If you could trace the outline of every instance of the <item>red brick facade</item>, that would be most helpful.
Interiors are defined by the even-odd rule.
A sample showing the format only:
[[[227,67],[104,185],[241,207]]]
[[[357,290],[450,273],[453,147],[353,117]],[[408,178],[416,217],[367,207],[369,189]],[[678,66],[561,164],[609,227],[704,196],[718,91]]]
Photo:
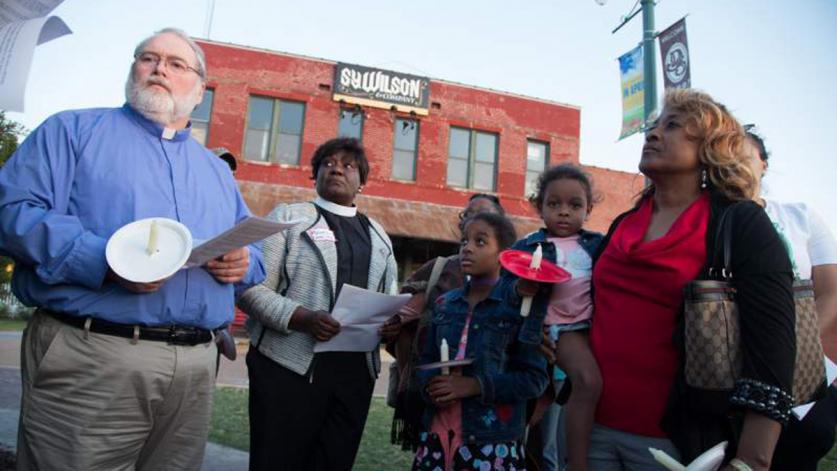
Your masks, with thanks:
[[[528,138],[549,143],[549,163],[554,164],[565,162],[579,163],[580,110],[573,106],[431,79],[429,115],[416,117],[419,121],[418,158],[414,183],[390,179],[392,160],[395,118],[411,118],[409,114],[364,106],[363,143],[367,150],[371,171],[358,203],[362,210],[380,221],[391,235],[443,241],[457,241],[456,216],[473,191],[447,187],[446,180],[450,126],[454,126],[496,133],[498,137],[496,176],[496,193],[522,233],[538,226],[539,221],[524,196]],[[298,101],[306,105],[299,167],[239,160],[237,176],[244,196],[254,213],[263,215],[279,202],[308,200],[314,195],[309,160],[318,145],[337,135],[340,104],[331,98],[335,62],[207,41],[199,41],[207,55],[208,85],[214,92],[207,146],[225,146],[237,156],[242,156],[249,97],[255,95]],[[630,206],[631,199],[642,187],[642,178],[634,174],[590,167],[598,191],[604,198],[592,215],[589,228],[604,231],[614,215]]]

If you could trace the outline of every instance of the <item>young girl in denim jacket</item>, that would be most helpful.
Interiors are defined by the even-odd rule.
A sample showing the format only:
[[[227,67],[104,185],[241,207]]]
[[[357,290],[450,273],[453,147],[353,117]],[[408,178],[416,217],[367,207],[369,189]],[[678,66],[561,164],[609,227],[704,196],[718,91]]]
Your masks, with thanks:
[[[555,345],[557,364],[569,377],[573,389],[564,410],[567,428],[566,433],[569,470],[587,470],[587,453],[596,405],[601,391],[601,375],[589,345],[588,337],[593,309],[591,294],[592,259],[602,240],[602,234],[587,231],[582,228],[593,207],[592,185],[586,174],[576,166],[565,164],[550,168],[539,176],[536,193],[529,199],[544,221],[545,227],[516,243],[513,248],[531,252],[541,245],[544,258],[567,270],[572,276],[571,281],[554,285],[546,292],[550,293],[535,299],[532,316],[534,320],[545,315],[543,323]],[[557,414],[546,413],[542,429],[557,428]]]
[[[536,342],[522,342],[519,338],[539,338],[539,330],[523,336],[523,319],[520,315],[520,298],[516,292],[516,281],[510,277],[500,278],[499,253],[510,246],[516,238],[514,227],[508,219],[497,214],[483,213],[474,216],[464,224],[460,253],[462,271],[471,277],[462,288],[448,292],[437,300],[419,365],[440,361],[440,347],[444,338],[450,349],[450,360],[470,359],[474,362],[464,367],[453,368],[447,376],[439,369],[418,372],[417,381],[429,406],[425,414],[426,431],[422,433],[413,468],[419,470],[520,470],[525,468],[521,444],[526,421],[526,400],[540,396],[548,384],[546,362]]]

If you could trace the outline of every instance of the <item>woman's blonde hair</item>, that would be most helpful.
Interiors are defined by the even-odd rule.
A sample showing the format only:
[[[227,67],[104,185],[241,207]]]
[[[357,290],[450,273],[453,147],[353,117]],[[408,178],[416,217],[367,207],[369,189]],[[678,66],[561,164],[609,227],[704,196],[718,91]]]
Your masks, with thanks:
[[[698,158],[702,169],[706,170],[710,186],[731,200],[744,200],[751,199],[756,189],[757,181],[745,158],[744,149],[746,135],[742,126],[728,110],[706,93],[692,89],[670,89],[665,96],[664,108],[681,116],[686,134],[698,143]]]

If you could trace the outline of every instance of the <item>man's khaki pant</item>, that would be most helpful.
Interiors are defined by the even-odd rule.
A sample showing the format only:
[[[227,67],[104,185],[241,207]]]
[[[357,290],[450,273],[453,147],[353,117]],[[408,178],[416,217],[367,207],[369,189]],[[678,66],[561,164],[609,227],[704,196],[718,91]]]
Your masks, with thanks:
[[[36,313],[24,332],[21,352],[22,396],[17,458],[19,470],[198,470],[202,462],[208,430],[216,361],[215,342],[194,346],[175,346],[161,342],[140,340],[134,344],[130,339],[93,333],[64,324],[48,315]]]

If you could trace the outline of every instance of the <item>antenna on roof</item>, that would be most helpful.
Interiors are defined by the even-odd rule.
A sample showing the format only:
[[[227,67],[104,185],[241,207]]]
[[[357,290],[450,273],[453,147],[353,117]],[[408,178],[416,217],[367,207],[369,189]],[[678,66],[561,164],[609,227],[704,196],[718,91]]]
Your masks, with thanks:
[[[206,39],[211,39],[211,31],[214,13],[215,5],[215,0],[208,0],[208,7],[207,12],[204,29],[204,34]]]

